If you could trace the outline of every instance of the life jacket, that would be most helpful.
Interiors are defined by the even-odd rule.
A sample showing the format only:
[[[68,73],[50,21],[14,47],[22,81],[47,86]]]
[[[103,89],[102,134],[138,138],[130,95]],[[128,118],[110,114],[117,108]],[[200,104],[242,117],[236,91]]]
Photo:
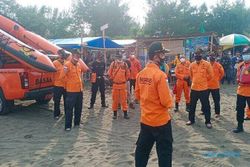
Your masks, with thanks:
[[[238,80],[239,84],[244,84],[244,85],[248,84],[246,85],[250,84],[250,63],[244,63],[240,65],[238,71],[237,78],[237,82]]]

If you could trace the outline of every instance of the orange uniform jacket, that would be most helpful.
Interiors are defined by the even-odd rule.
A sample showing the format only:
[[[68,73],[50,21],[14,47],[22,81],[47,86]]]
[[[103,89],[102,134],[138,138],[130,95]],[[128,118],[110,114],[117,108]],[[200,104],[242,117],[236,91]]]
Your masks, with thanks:
[[[160,69],[157,65],[153,63],[150,63],[137,75],[135,91],[135,95],[136,99],[140,101],[141,111],[141,122],[144,124],[154,127],[165,125],[171,118],[168,109],[172,107],[173,103],[167,81],[166,74],[160,70]]]
[[[60,76],[60,78],[64,78],[65,76],[66,86],[66,91],[69,92],[81,92],[83,89],[83,85],[81,77],[82,73],[82,71],[80,67],[80,65],[78,62],[75,66],[71,61],[67,61],[64,66],[64,70],[62,70],[62,72]]]
[[[195,62],[191,63],[190,68],[190,75],[192,82],[191,89],[197,91],[203,91],[208,89],[208,81],[212,79],[213,74],[213,70],[211,64],[208,62],[204,60],[201,60],[199,64]]]
[[[56,60],[54,61],[53,62],[53,63],[57,71],[54,73],[54,86],[63,87],[65,87],[65,83],[64,78],[60,78],[60,75],[63,70],[64,63],[59,62],[61,61]]]
[[[181,63],[176,66],[175,70],[176,78],[182,80],[184,80],[185,75],[186,76],[190,76],[190,71],[189,69],[190,63],[191,62],[187,61],[183,64]]]
[[[220,87],[220,80],[223,78],[224,74],[224,70],[221,64],[217,62],[215,62],[211,64],[212,66],[214,75],[213,76],[211,80],[209,80],[208,84],[208,88],[211,89],[219,89]]]
[[[131,65],[130,70],[131,74],[130,75],[130,79],[136,79],[137,74],[138,74],[141,69],[141,65],[138,59],[135,58],[131,59],[130,57],[130,61]]]
[[[250,85],[243,85],[239,84],[237,91],[237,95],[238,94],[242,96],[250,97]],[[237,70],[237,76],[238,76],[240,71],[240,67],[242,66],[244,62],[243,62],[239,64]]]
[[[108,74],[110,78],[113,82],[113,84],[112,88],[115,89],[126,89],[126,83],[130,76],[130,71],[126,63],[122,61],[123,62],[113,61],[110,66],[109,71],[108,69]]]

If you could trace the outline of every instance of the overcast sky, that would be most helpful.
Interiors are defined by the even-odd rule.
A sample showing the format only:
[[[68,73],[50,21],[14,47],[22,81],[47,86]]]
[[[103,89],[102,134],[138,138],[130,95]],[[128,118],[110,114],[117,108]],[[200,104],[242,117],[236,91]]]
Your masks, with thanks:
[[[68,9],[71,5],[71,0],[16,0],[18,3],[25,6],[30,5],[35,5],[40,6],[44,5],[49,6],[55,8],[64,9]],[[130,7],[129,14],[137,20],[140,20],[140,23],[144,24],[144,19],[142,19],[146,16],[147,6],[145,2],[145,0],[123,0],[129,3],[129,9]],[[205,2],[208,6],[209,7],[216,4],[217,1],[220,1],[218,0],[190,0],[191,4],[194,5],[199,6]],[[248,6],[250,6],[250,0],[246,0],[247,7]],[[230,1],[234,1],[236,0],[232,0]]]

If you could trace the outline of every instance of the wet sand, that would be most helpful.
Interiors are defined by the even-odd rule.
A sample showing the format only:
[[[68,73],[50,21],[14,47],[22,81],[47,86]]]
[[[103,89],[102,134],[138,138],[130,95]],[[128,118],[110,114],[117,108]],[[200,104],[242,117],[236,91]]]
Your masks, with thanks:
[[[134,166],[134,155],[135,145],[139,131],[139,105],[136,105],[136,110],[129,110],[130,120],[124,120],[120,110],[118,120],[112,120],[111,103],[110,95],[107,99],[110,107],[106,109],[100,109],[100,97],[98,94],[96,104],[94,110],[88,110],[90,96],[89,87],[84,93],[84,102],[81,126],[78,128],[74,128],[69,132],[64,132],[64,116],[57,121],[53,119],[53,100],[47,105],[38,105],[33,103],[33,101],[17,102],[16,106],[10,114],[0,117],[0,167],[6,167],[22,166],[47,167],[63,166],[90,167],[127,167]],[[250,120],[244,123],[245,132],[240,134],[234,134],[230,131],[236,126],[235,113],[235,106],[236,96],[235,91],[236,87],[224,85],[221,91],[221,112],[222,116],[218,119],[214,119],[214,111],[212,102],[212,117],[213,129],[209,130],[204,126],[204,116],[199,115],[200,105],[197,106],[196,120],[196,124],[190,127],[185,125],[188,114],[184,111],[185,106],[183,101],[179,113],[171,112],[173,120],[172,122],[173,128],[174,143],[173,162],[173,167],[229,167],[233,166],[250,167]],[[148,165],[150,167],[157,167],[158,163],[155,148],[154,146]],[[107,91],[107,96],[111,91]]]

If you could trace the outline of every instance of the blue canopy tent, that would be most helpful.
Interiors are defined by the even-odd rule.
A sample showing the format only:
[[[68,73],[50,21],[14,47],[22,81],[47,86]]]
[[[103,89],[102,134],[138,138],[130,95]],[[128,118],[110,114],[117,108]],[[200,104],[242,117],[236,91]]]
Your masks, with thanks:
[[[86,37],[82,38],[76,38],[58,39],[51,39],[50,41],[55,44],[65,49],[68,49],[81,48],[81,44],[83,44],[83,47],[86,47],[96,49],[104,49],[103,43],[104,39],[101,37]],[[111,40],[110,38],[106,37],[105,38],[105,48],[108,49],[117,49],[122,48],[124,47],[120,45]]]

